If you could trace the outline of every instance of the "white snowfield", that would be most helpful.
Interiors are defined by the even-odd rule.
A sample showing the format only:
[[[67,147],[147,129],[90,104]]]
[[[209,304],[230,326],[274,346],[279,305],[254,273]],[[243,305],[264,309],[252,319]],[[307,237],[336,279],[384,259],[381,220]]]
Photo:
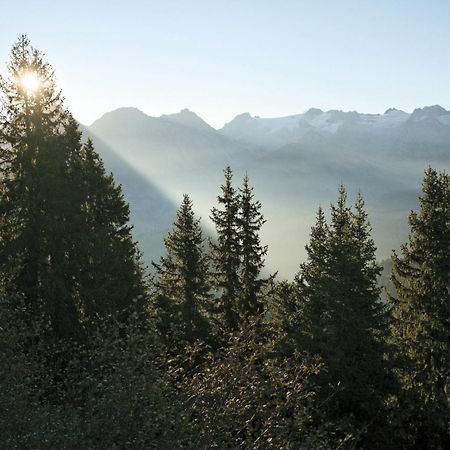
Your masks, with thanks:
[[[239,134],[245,135],[250,131],[268,135],[280,133],[293,133],[310,129],[321,132],[334,134],[346,124],[357,126],[365,126],[377,128],[393,128],[401,126],[409,120],[418,122],[430,119],[434,119],[444,126],[450,126],[450,112],[439,106],[432,106],[416,109],[412,114],[393,108],[388,109],[384,114],[368,114],[353,112],[345,112],[336,110],[324,111],[317,109],[311,109],[302,114],[288,116],[276,118],[262,118],[258,116],[253,117],[247,113],[238,116],[223,127],[221,131],[226,135]]]

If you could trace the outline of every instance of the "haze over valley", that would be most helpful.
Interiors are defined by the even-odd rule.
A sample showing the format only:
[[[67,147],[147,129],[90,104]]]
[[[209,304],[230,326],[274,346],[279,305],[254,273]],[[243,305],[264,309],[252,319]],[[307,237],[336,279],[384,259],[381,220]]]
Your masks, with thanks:
[[[278,270],[280,277],[291,277],[298,269],[318,205],[326,207],[336,199],[338,185],[345,184],[351,201],[359,191],[364,195],[380,260],[386,258],[406,239],[406,222],[409,211],[416,207],[424,169],[429,165],[437,169],[449,168],[450,162],[450,112],[438,105],[416,108],[411,114],[391,107],[383,114],[367,114],[334,110],[328,111],[313,108],[300,114],[276,118],[263,118],[245,113],[239,115],[220,129],[215,129],[193,112],[186,109],[174,114],[151,117],[136,108],[121,108],[105,114],[83,130],[86,136],[92,137],[99,152],[118,181],[123,184],[125,193],[130,202],[136,237],[144,254],[146,263],[159,258],[163,252],[163,237],[170,227],[184,192],[190,194],[206,231],[214,236],[209,218],[211,207],[215,205],[225,166],[230,164],[235,174],[234,181],[237,188],[246,172],[255,188],[255,196],[263,203],[263,212],[267,221],[262,230],[262,240],[269,245],[267,270]]]
[[[247,450],[450,450],[450,67],[450,2],[439,0],[356,1],[312,0],[134,0],[74,1],[25,0],[1,3],[0,43],[0,449]]]

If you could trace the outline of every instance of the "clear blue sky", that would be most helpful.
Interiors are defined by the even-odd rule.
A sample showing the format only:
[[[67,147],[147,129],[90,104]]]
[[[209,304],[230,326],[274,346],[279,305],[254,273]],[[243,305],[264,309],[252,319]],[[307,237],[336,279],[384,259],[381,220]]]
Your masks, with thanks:
[[[89,124],[105,112],[121,106],[135,106],[152,115],[175,112],[186,107],[196,112],[214,126],[219,127],[243,111],[266,117],[294,114],[310,108],[357,110],[361,112],[381,112],[392,106],[409,111],[418,106],[438,104],[450,110],[450,1],[442,0],[334,0],[289,1],[261,0],[159,0],[71,0],[0,0],[1,21],[0,32],[0,72],[4,71],[10,47],[20,33],[27,33],[36,47],[45,51],[54,68],[70,108],[81,122]]]

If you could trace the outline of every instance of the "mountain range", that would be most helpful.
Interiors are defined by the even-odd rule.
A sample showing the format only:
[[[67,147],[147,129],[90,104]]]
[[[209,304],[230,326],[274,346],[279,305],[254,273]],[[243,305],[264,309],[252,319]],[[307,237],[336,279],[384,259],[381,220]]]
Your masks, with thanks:
[[[350,202],[360,190],[365,198],[380,259],[385,258],[408,237],[407,216],[410,210],[415,208],[424,170],[429,165],[439,169],[448,169],[450,165],[450,111],[437,105],[415,109],[411,114],[391,107],[383,114],[365,114],[335,110],[325,111],[314,108],[300,114],[276,118],[263,118],[246,113],[239,115],[220,129],[215,129],[194,113],[186,109],[176,114],[152,117],[135,108],[121,108],[106,114],[87,127],[82,127],[84,135],[92,138],[107,167],[122,185],[131,208],[136,237],[147,262],[162,255],[163,237],[170,227],[183,193],[190,193],[197,212],[202,218],[206,233],[214,235],[208,212],[215,204],[222,178],[222,170],[228,163],[234,169],[236,186],[240,185],[243,174],[248,173],[257,198],[261,200],[267,221],[262,232],[262,240],[270,245],[267,263],[269,271],[279,270],[282,277],[292,277],[305,255],[304,248],[318,205],[326,207],[336,199],[338,186],[343,183],[347,188]]]

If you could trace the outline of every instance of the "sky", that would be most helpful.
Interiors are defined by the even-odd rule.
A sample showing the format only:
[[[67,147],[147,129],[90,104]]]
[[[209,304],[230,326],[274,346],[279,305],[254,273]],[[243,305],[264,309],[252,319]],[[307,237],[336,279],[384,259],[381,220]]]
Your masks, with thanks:
[[[450,110],[450,1],[444,0],[334,0],[239,0],[147,0],[45,0],[0,0],[2,18],[0,30],[0,73],[4,73],[11,46],[20,34],[27,33],[35,47],[45,52],[56,73],[57,80],[75,117],[86,126],[107,112],[123,106],[134,106],[153,116],[176,112],[188,107],[217,129],[243,111],[263,117],[274,117],[300,113],[312,107],[382,113],[391,106],[411,112],[416,107],[438,104]]]

